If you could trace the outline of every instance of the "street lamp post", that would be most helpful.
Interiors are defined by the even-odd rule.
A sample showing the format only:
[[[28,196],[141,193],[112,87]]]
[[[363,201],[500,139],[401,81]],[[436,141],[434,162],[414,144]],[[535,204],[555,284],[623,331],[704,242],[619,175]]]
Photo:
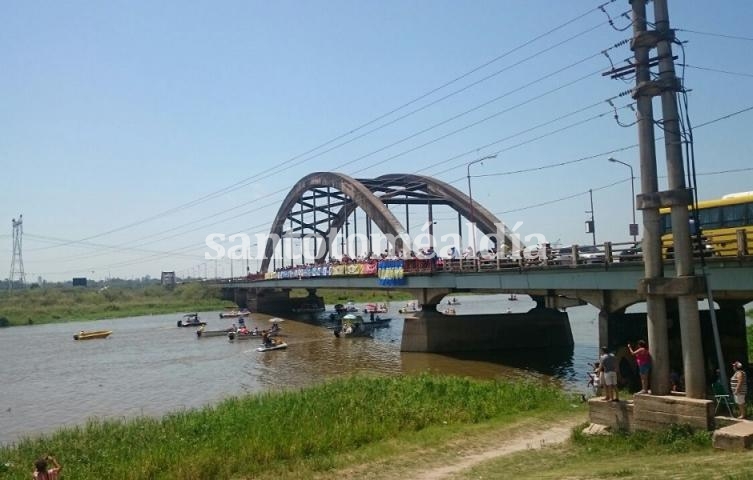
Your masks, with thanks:
[[[633,242],[637,243],[638,227],[636,220],[635,195],[634,181],[635,179],[632,166],[625,162],[616,159],[611,157],[607,160],[613,163],[618,163],[628,167],[630,169],[631,183],[632,216],[632,223],[629,228],[630,233],[633,238]]]
[[[470,162],[467,165],[467,176],[468,188],[470,203],[470,219],[472,231],[472,246],[474,257],[476,254],[476,231],[474,213],[474,204],[472,194],[471,184],[470,167],[474,164],[483,162],[484,160],[496,158],[498,154],[492,154],[494,155],[489,155]]]

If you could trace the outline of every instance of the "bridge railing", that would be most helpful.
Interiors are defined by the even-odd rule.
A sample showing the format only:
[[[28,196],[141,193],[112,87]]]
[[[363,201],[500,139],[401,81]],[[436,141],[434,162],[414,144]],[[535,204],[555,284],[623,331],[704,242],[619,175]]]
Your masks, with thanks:
[[[561,249],[553,249],[547,245],[526,248],[524,257],[497,255],[454,259],[440,258],[425,259],[415,258],[401,260],[403,276],[430,275],[438,272],[461,273],[542,269],[585,268],[607,268],[619,264],[643,262],[643,254],[640,242],[605,242],[595,248],[591,246],[587,248],[575,245]],[[325,264],[295,267],[266,273],[250,274],[244,277],[216,280],[220,283],[257,282],[268,280],[345,276],[361,276],[375,277],[379,276],[378,260],[340,264]],[[704,235],[700,241],[693,240],[694,257],[712,261],[730,259],[753,260],[753,235],[743,228]],[[661,249],[665,263],[673,262],[673,251],[671,242],[665,242]]]

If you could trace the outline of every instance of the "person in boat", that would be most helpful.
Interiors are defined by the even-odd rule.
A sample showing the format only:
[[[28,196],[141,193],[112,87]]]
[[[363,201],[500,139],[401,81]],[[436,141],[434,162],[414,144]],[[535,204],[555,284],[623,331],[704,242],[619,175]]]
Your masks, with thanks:
[[[238,318],[238,323],[241,328],[245,328],[245,321],[243,317],[242,316]]]
[[[280,329],[280,327],[278,323],[273,323],[273,324],[269,331],[271,333],[275,333],[279,331]]]
[[[235,332],[239,331],[238,330],[237,325],[233,323],[230,329],[230,331]]]
[[[274,343],[269,334],[267,331],[262,331],[262,341],[264,346],[266,347],[270,347],[274,345]]]
[[[245,325],[241,325],[238,330],[238,334],[243,335],[249,335],[249,331]]]
[[[260,332],[259,331],[258,327],[255,326],[252,332],[253,335],[258,336]]]
[[[39,480],[56,480],[60,478],[60,472],[63,468],[54,457],[49,455],[47,455],[39,459],[35,462],[35,469],[32,473],[32,478]],[[49,464],[51,464],[53,468],[48,468]]]

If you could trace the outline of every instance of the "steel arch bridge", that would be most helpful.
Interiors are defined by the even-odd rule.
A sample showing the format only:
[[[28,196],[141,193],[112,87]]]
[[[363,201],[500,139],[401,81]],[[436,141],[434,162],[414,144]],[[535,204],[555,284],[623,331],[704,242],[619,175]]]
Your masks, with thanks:
[[[357,179],[341,173],[331,172],[314,172],[300,179],[283,200],[271,227],[261,267],[261,272],[266,272],[281,238],[304,238],[313,236],[326,239],[317,245],[316,258],[322,261],[333,251],[333,241],[337,234],[349,235],[350,218],[353,219],[354,234],[358,234],[356,214],[359,209],[365,213],[365,223],[369,252],[374,252],[371,248],[372,222],[385,236],[394,238],[394,250],[403,250],[403,241],[410,232],[389,209],[388,205],[405,205],[405,221],[409,228],[409,205],[426,205],[428,212],[429,235],[433,235],[433,207],[439,205],[450,206],[458,215],[458,232],[462,230],[462,218],[468,219],[482,234],[490,236],[495,245],[499,243],[500,228],[504,244],[510,246],[512,241],[509,231],[495,215],[462,192],[449,184],[424,175],[404,174],[386,174],[373,179]]]

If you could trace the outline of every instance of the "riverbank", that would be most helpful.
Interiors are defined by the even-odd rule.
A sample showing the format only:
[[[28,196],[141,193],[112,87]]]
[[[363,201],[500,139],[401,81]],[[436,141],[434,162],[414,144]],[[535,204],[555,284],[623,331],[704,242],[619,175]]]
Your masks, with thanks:
[[[0,299],[0,319],[6,318],[9,325],[39,324],[136,316],[143,315],[195,311],[219,310],[232,304],[221,299],[219,288],[196,283],[192,284],[179,285],[171,289],[156,285],[140,287],[111,287],[107,288],[61,287],[28,289],[1,294]]]
[[[62,429],[51,435],[21,441],[12,446],[0,448],[0,464],[10,464],[3,478],[26,479],[34,458],[44,453],[53,454],[63,463],[67,477],[85,480],[101,478],[145,479],[158,478],[204,479],[209,478],[306,478],[353,466],[353,454],[362,462],[369,462],[405,450],[397,444],[415,447],[440,444],[469,433],[512,424],[521,418],[555,418],[563,413],[583,412],[585,407],[555,387],[524,382],[481,381],[455,377],[421,375],[390,377],[356,377],[330,382],[298,391],[274,392],[230,399],[212,407],[170,414],[161,419],[141,418],[128,421],[91,422],[86,426]]]
[[[407,478],[423,480],[497,478],[535,479],[544,478],[691,478],[748,478],[753,462],[753,451],[735,452],[712,450],[710,432],[694,432],[681,425],[656,433],[613,434],[608,436],[584,436],[581,432],[588,415],[584,404],[551,386],[526,382],[475,381],[464,378],[423,374],[416,377],[352,377],[297,391],[274,392],[230,399],[212,407],[174,413],[159,419],[143,418],[126,421],[93,421],[84,426],[64,429],[47,436],[23,440],[14,445],[0,448],[0,474],[10,480],[28,478],[33,460],[44,453],[52,454],[63,463],[65,478],[88,479],[188,479],[323,480],[331,478],[368,478],[372,480]]]

